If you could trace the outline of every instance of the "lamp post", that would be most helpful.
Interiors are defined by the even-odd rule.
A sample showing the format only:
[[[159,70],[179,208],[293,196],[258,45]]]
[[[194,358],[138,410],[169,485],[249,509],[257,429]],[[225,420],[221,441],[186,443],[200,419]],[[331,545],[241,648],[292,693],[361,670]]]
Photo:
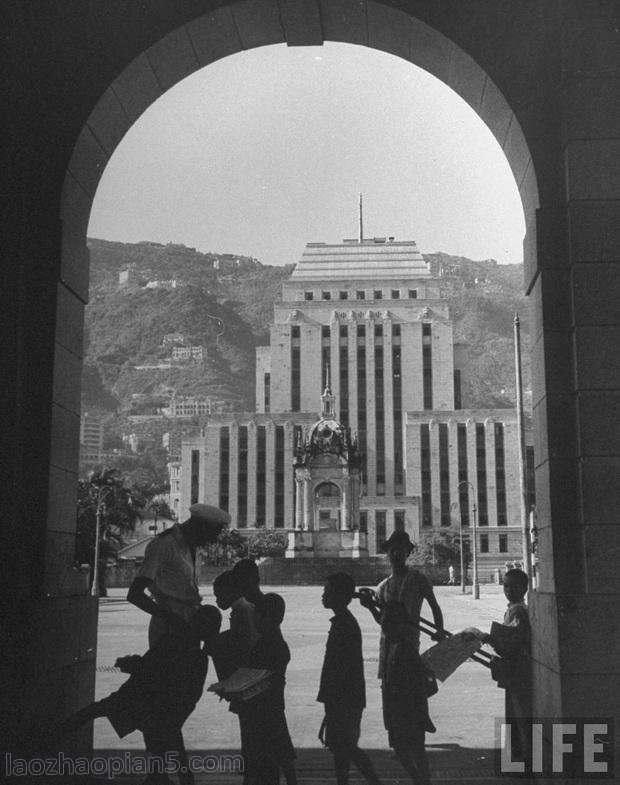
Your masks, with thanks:
[[[451,510],[459,508],[459,530],[460,544],[459,548],[460,554],[460,581],[461,591],[464,595],[466,591],[465,580],[464,546],[463,531],[463,517],[460,510],[460,505],[458,501],[451,504]]]
[[[104,487],[99,489],[97,494],[95,544],[94,553],[93,576],[91,587],[90,595],[94,597],[99,596],[99,588],[98,584],[99,578],[99,562],[100,544],[101,522],[105,506],[105,500],[106,492],[109,488]]]
[[[471,488],[472,498],[472,534],[471,538],[472,548],[472,595],[475,600],[479,599],[480,595],[478,576],[477,559],[477,509],[475,497],[475,490],[473,484],[467,480],[459,482],[458,486],[459,490],[461,486],[466,485]],[[461,570],[462,568],[461,579],[462,591],[465,592],[463,565],[463,537],[462,516],[460,529],[461,533]]]

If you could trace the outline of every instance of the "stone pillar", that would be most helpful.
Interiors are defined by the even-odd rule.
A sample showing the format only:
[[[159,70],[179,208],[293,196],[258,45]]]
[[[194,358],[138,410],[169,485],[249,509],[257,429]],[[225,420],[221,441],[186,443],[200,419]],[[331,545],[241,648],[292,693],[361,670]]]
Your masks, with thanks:
[[[452,416],[448,421],[448,445],[449,467],[450,514],[451,525],[458,528],[460,525],[459,502],[459,492],[458,485],[459,481],[458,462],[458,423]]]
[[[375,323],[370,310],[365,315],[366,337],[366,410],[367,426],[366,451],[367,457],[366,461],[367,469],[367,495],[372,496],[376,495],[376,427],[375,404],[375,342],[374,329]]]
[[[312,517],[313,513],[311,482],[309,475],[306,475],[303,480],[304,496],[304,522],[303,529],[310,531],[314,530],[314,522]]]
[[[385,496],[394,496],[394,476],[395,472],[394,455],[394,432],[395,426],[394,417],[393,392],[392,334],[392,320],[384,315],[383,322],[384,379],[384,401],[385,465]],[[399,422],[395,427],[401,427]]]
[[[293,463],[294,433],[294,424],[290,421],[286,421],[284,428],[284,523],[285,529],[295,525],[294,520],[295,515],[293,495],[294,476],[291,470]]]
[[[348,530],[351,528],[349,522],[349,514],[348,497],[349,493],[348,488],[348,480],[346,477],[342,489],[341,512],[342,517],[341,526],[341,530]]]
[[[440,474],[439,432],[439,424],[435,419],[431,419],[429,425],[430,449],[431,496],[432,520],[432,526],[433,530],[440,527],[441,523],[441,497]]]
[[[304,483],[302,478],[296,475],[295,480],[296,493],[295,508],[295,527],[298,531],[304,528]]]

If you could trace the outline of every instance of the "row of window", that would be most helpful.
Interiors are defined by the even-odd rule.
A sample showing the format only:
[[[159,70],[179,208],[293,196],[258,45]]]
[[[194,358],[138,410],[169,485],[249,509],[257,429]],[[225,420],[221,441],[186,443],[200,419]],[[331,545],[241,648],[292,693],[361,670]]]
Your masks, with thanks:
[[[489,522],[488,514],[486,432],[484,424],[477,423],[475,430],[475,470],[477,483],[476,506],[477,522],[479,526],[488,526]],[[470,496],[469,468],[467,450],[467,432],[465,423],[458,423],[457,430],[458,500],[462,526],[468,526],[470,522],[470,509],[474,511],[473,501]],[[448,425],[442,422],[439,426],[439,449],[440,521],[442,526],[450,526],[452,518],[451,513]],[[495,423],[493,433],[494,441],[497,526],[507,526],[504,438],[504,426],[500,423]],[[433,524],[431,489],[430,427],[423,423],[420,427],[421,461],[421,475],[422,525],[429,527]]]
[[[403,290],[397,289],[392,289],[388,291],[378,289],[372,291],[372,297],[368,296],[371,293],[366,290],[355,290],[355,292],[346,290],[341,290],[336,293],[329,290],[323,290],[319,292],[312,290],[308,290],[304,291],[304,300],[309,301],[317,299],[328,301],[333,299],[344,300],[352,299],[361,300],[371,299],[375,300],[390,299],[400,299],[404,295]],[[406,299],[418,299],[418,289],[407,289]]]
[[[237,527],[242,528],[248,526],[248,426],[240,426],[238,436],[237,487]],[[276,528],[284,528],[284,487],[285,465],[284,455],[285,439],[284,426],[276,426],[275,432],[274,479],[274,523]],[[256,526],[264,526],[266,521],[266,426],[257,426],[256,498]],[[220,430],[219,445],[220,460],[219,487],[219,508],[229,511],[230,478],[230,432],[228,426],[222,426]],[[192,453],[192,503],[198,500],[198,481],[199,451],[195,449]],[[194,471],[196,475],[196,481],[194,490]]]

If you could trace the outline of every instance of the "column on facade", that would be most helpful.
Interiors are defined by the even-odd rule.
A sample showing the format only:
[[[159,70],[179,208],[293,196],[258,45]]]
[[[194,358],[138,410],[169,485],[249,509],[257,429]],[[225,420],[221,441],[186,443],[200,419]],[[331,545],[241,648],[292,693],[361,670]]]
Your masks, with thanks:
[[[295,529],[300,530],[304,528],[304,482],[297,472],[295,478],[296,491],[295,504]]]
[[[204,442],[205,450],[204,463],[202,471],[204,475],[205,491],[203,498],[205,503],[219,506],[220,481],[220,430],[219,425],[213,427],[207,426],[205,430]],[[185,510],[181,509],[181,514],[185,515]],[[184,473],[181,472],[181,479]]]
[[[451,526],[460,527],[459,494],[458,437],[458,422],[453,418],[448,419],[448,445],[449,467],[450,518]]]
[[[294,503],[293,494],[294,478],[291,469],[293,465],[294,433],[294,424],[290,421],[286,421],[284,428],[284,525],[286,529],[294,525]]]
[[[394,429],[393,380],[392,345],[392,321],[386,314],[383,320],[384,379],[384,424],[385,434],[384,438],[385,448],[385,496],[394,496],[394,476],[395,472],[394,457]]]
[[[230,453],[229,486],[229,513],[231,517],[233,526],[237,526],[238,514],[238,491],[239,451],[239,423],[235,419],[230,425],[230,438],[229,447]]]
[[[330,325],[330,384],[332,392],[335,397],[335,405],[336,419],[340,419],[339,415],[341,406],[340,395],[340,383],[339,360],[340,355],[339,346],[339,333],[340,323],[335,311],[333,311],[331,316]]]
[[[437,420],[431,419],[429,425],[430,449],[431,496],[431,506],[432,524],[433,528],[437,527],[441,525],[441,497],[440,474],[439,426]]]
[[[367,460],[367,495],[376,496],[376,430],[375,407],[375,351],[374,320],[370,311],[365,314],[366,340],[366,414],[367,426],[366,430]]]
[[[401,327],[401,362],[403,411],[414,411],[423,410],[423,375],[422,352],[422,326],[420,322],[402,322]]]
[[[248,526],[252,527],[256,525],[257,509],[257,426],[255,421],[251,420],[248,424],[248,446],[247,469],[247,516]]]
[[[488,417],[485,421],[485,441],[486,463],[486,481],[488,520],[488,526],[497,526],[498,520],[497,497],[496,470],[495,443],[495,421]]]
[[[268,420],[266,424],[266,450],[265,473],[266,477],[265,492],[266,499],[265,502],[265,524],[267,528],[274,528],[275,518],[275,425],[273,420]]]
[[[348,334],[347,332],[348,357],[349,393],[349,422],[352,434],[357,434],[359,425],[358,420],[357,394],[358,390],[357,365],[357,323],[350,313],[347,317]]]
[[[467,511],[471,528],[473,524],[473,506],[475,503],[476,509],[476,516],[478,516],[478,486],[477,463],[476,438],[476,422],[469,417],[466,423],[467,449],[467,463],[468,481],[472,484],[468,486],[469,508]]]
[[[311,480],[309,472],[306,471],[303,480],[304,516],[304,529],[310,531],[314,530],[314,523],[312,517],[313,508],[312,501],[312,495]]]
[[[405,495],[421,498],[421,452],[420,429],[420,422],[416,420],[411,421],[406,413],[404,413],[404,440],[405,462]]]
[[[345,531],[350,529],[349,516],[349,481],[348,476],[344,476],[341,497],[341,529]]]

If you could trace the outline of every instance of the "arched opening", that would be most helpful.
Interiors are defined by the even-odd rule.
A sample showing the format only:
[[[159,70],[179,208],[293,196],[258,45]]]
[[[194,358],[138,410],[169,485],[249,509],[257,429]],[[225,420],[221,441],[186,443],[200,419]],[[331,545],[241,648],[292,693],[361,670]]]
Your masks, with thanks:
[[[140,55],[110,86],[91,114],[77,142],[66,176],[62,209],[63,227],[67,247],[85,247],[88,218],[99,180],[111,155],[124,134],[145,110],[175,83],[219,57],[247,48],[244,38],[250,33],[250,20],[242,18],[234,7],[223,8],[178,29]],[[470,104],[494,133],[510,164],[523,202],[528,236],[524,248],[533,248],[534,213],[538,205],[537,189],[530,153],[515,115],[492,80],[463,50],[422,22],[411,18],[403,13],[370,3],[368,9],[366,46],[397,55],[427,70],[449,86]],[[314,530],[337,533],[341,528],[341,511],[342,495],[337,485],[327,482],[315,489]],[[284,40],[285,30],[277,40],[274,20],[268,15],[251,20],[253,37],[265,24],[267,38],[256,41],[256,45]],[[214,41],[211,34],[216,28],[219,36],[224,28],[231,34],[230,49],[213,51]],[[406,27],[410,33],[406,49],[386,32],[386,26],[394,31]],[[340,40],[339,35],[326,29],[323,40]]]
[[[616,293],[618,248],[617,225],[617,121],[607,109],[613,99],[617,44],[608,3],[584,12],[573,4],[535,9],[514,4],[481,7],[477,4],[432,4],[411,15],[380,3],[257,2],[228,4],[199,19],[188,6],[167,16],[153,8],[152,25],[129,14],[97,32],[81,15],[71,23],[74,39],[56,38],[64,54],[72,48],[88,53],[83,74],[70,73],[80,58],[56,59],[53,76],[43,82],[52,92],[25,106],[23,126],[34,129],[33,117],[44,116],[44,139],[31,130],[26,140],[13,143],[15,180],[23,174],[28,198],[12,205],[21,226],[36,226],[37,244],[19,228],[11,238],[13,251],[22,264],[23,279],[14,281],[19,378],[16,390],[32,398],[19,408],[7,442],[10,468],[20,490],[28,475],[21,436],[32,437],[39,427],[46,444],[36,465],[34,517],[25,491],[17,491],[18,529],[10,529],[11,544],[19,553],[13,574],[38,612],[55,600],[56,627],[68,630],[82,619],[90,630],[77,643],[41,623],[31,670],[37,675],[26,692],[6,687],[12,706],[24,705],[8,736],[44,724],[58,704],[69,705],[90,694],[93,674],[93,611],[71,571],[71,522],[73,514],[82,309],[87,297],[86,225],[98,178],[120,138],[139,114],[169,86],[203,65],[240,49],[285,41],[290,45],[340,40],[389,51],[428,69],[462,95],[492,128],[510,162],[523,198],[527,227],[525,247],[526,286],[533,296],[536,318],[534,361],[541,558],[547,558],[548,575],[533,608],[537,643],[534,654],[539,676],[538,712],[543,716],[610,713],[618,679],[615,653],[596,643],[596,664],[586,660],[588,638],[599,643],[601,607],[618,593],[617,570],[609,568],[608,550],[618,542],[615,521],[617,490],[607,480],[617,469],[619,438],[601,412],[618,410],[618,382],[611,365],[599,356],[600,347],[617,343]],[[104,89],[74,148],[61,198],[62,265],[58,249],[57,202],[74,128],[80,127]],[[39,380],[28,355],[44,336],[45,363]],[[21,576],[30,566],[22,553],[34,552],[35,590]],[[41,74],[49,67],[45,52],[33,56]],[[53,657],[39,658],[52,641],[60,642]],[[57,114],[69,128],[55,137],[48,129],[60,129]],[[110,86],[110,74],[132,61]],[[32,163],[25,167],[22,146],[32,154]],[[23,621],[12,619],[18,635],[25,632]],[[559,615],[568,622],[560,631]],[[24,292],[33,285],[30,301]]]
[[[318,485],[315,490],[315,503],[316,515],[315,530],[324,530],[337,531],[340,529],[341,513],[340,507],[341,503],[341,494],[340,489],[334,482],[323,482]]]

